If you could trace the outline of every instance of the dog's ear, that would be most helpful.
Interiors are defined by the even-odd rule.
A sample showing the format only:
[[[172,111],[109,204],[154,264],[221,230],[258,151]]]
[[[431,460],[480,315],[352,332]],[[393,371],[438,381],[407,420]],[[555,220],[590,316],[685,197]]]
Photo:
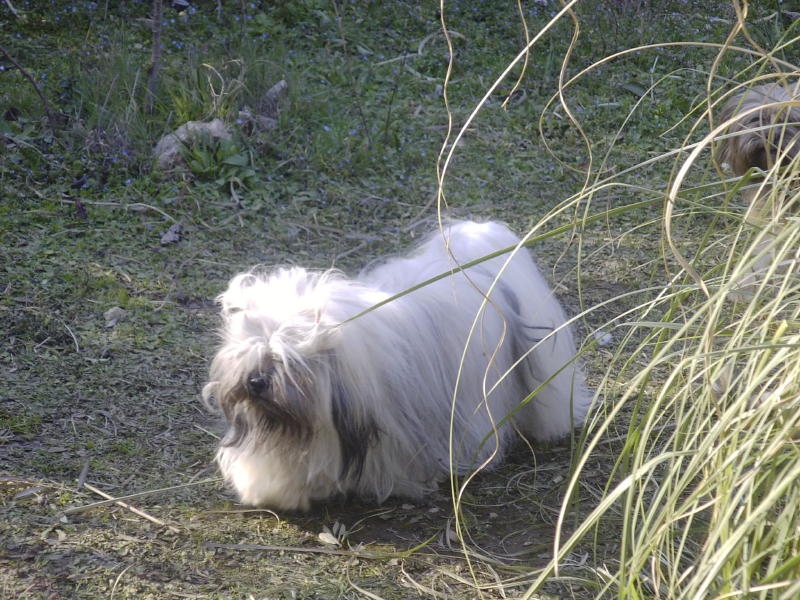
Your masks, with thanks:
[[[202,389],[201,395],[204,405],[210,410],[214,412],[218,412],[221,410],[217,398],[217,389],[219,385],[219,381],[210,381]]]
[[[342,457],[341,478],[351,475],[358,480],[362,474],[367,454],[370,448],[377,440],[379,432],[374,420],[368,415],[356,415],[351,407],[350,399],[342,383],[335,378],[331,383],[331,406],[333,423],[339,438]]]

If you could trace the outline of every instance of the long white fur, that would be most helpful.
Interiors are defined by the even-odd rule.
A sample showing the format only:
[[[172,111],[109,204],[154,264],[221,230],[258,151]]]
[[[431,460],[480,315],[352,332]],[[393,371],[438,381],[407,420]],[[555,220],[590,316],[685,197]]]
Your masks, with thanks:
[[[515,435],[510,423],[501,424],[536,388],[542,389],[513,415],[513,422],[523,434],[547,441],[566,435],[585,418],[591,400],[565,314],[526,249],[497,257],[411,292],[352,320],[347,320],[395,294],[467,262],[519,243],[519,238],[499,223],[457,222],[431,236],[409,257],[392,259],[350,280],[335,272],[315,273],[299,268],[279,269],[269,274],[254,272],[237,275],[221,297],[225,341],[213,362],[204,397],[228,408],[228,418],[250,420],[248,434],[234,445],[224,439],[217,456],[222,473],[246,504],[305,510],[316,500],[347,492],[379,502],[391,495],[418,497],[434,489],[453,464],[460,472],[502,459]],[[311,435],[299,438],[280,429],[261,428],[250,398],[229,400],[253,373],[273,372],[283,383],[272,388],[290,391],[273,400],[309,420]]]

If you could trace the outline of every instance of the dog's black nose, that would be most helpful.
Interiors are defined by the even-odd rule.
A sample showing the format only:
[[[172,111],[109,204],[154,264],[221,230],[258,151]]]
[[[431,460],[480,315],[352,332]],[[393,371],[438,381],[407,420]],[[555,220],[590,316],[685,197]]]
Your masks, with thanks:
[[[251,396],[260,397],[264,397],[269,392],[270,386],[270,379],[263,376],[257,376],[249,379],[247,383],[248,391]]]

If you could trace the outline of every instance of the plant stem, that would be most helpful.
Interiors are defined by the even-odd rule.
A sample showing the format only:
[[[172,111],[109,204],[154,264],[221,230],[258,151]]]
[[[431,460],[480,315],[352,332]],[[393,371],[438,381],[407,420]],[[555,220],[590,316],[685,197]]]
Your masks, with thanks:
[[[352,87],[353,93],[356,100],[356,108],[365,131],[370,148],[374,148],[374,146],[368,122],[362,106],[362,96],[356,82],[351,63],[347,41],[342,23],[342,17],[340,13],[338,4],[335,0],[332,4],[336,18],[335,20],[339,37],[342,43],[342,47],[346,70],[350,84]]]
[[[153,34],[151,67],[148,80],[147,91],[146,111],[151,115],[154,109],[156,85],[160,68],[161,52],[161,33],[163,14],[163,0],[153,0],[152,31]]]
[[[12,13],[15,17],[19,18],[19,14],[18,13],[12,4],[10,0],[5,0],[5,2],[8,7]]]

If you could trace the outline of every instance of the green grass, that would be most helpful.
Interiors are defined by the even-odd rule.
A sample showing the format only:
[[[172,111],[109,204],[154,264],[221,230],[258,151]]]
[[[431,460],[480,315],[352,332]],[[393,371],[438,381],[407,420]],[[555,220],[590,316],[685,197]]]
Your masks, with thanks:
[[[570,15],[557,21],[483,104],[481,100],[526,42],[516,7],[483,2],[445,2],[444,16],[455,52],[448,86],[443,85],[449,58],[436,4],[308,1],[285,3],[225,3],[219,20],[210,1],[183,13],[165,7],[163,65],[153,114],[144,111],[150,44],[147,2],[54,4],[14,1],[20,17],[6,15],[0,45],[32,75],[60,117],[53,131],[29,82],[5,59],[0,80],[0,410],[0,597],[208,598],[607,597],[795,597],[800,568],[797,562],[797,283],[780,271],[748,301],[730,301],[729,288],[760,249],[734,181],[722,181],[705,150],[685,172],[670,215],[663,200],[692,149],[708,132],[707,102],[739,83],[795,64],[797,27],[772,13],[779,5],[752,6],[747,31],[722,48],[737,23],[732,7],[722,2],[582,2],[574,8],[581,33],[573,45]],[[579,314],[589,378],[603,403],[575,443],[519,450],[502,468],[476,478],[455,510],[446,486],[420,504],[393,498],[382,507],[332,501],[303,516],[241,511],[218,481],[211,461],[221,425],[198,401],[218,324],[213,300],[233,274],[254,264],[338,267],[353,272],[375,257],[399,251],[434,225],[442,190],[449,214],[499,219],[543,237],[532,248],[570,313]],[[152,170],[152,149],[159,137],[187,120],[215,117],[232,123],[232,143],[204,141],[184,149],[188,167],[164,174]],[[289,86],[273,131],[255,133],[235,123],[240,108],[257,108],[266,90],[283,78]],[[129,502],[177,531],[113,505],[64,513],[99,500],[79,479],[113,496],[152,491]],[[531,37],[547,26],[558,7],[534,2],[523,9]],[[436,157],[479,107],[455,150],[439,189]],[[350,555],[330,553],[317,536],[326,529],[339,532]],[[769,244],[788,256],[799,242],[789,226]],[[709,289],[708,297],[668,245],[664,224],[671,225],[671,241]],[[162,245],[161,236],[179,221],[181,241]],[[108,327],[105,312],[124,308],[124,318]],[[595,332],[612,334],[610,345],[594,345]]]

